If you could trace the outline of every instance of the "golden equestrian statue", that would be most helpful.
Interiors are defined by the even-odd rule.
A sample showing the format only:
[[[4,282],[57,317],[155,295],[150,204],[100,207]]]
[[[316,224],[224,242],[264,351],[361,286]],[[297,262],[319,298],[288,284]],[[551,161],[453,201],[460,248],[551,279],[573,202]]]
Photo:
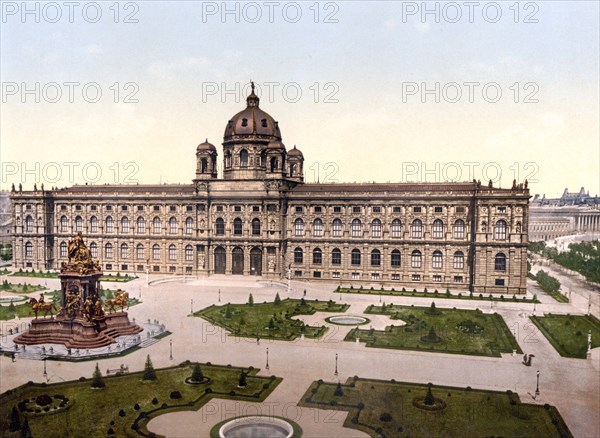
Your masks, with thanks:
[[[38,312],[44,311],[44,319],[47,315],[49,311],[51,318],[53,317],[52,310],[56,310],[55,305],[51,302],[46,303],[42,301],[38,302],[35,298],[31,297],[29,303],[32,307],[32,311],[34,312],[36,320],[38,317]]]
[[[122,312],[126,305],[129,310],[129,306],[128,302],[129,296],[128,292],[118,290],[115,298],[107,300],[106,302],[109,312],[115,311],[115,306],[120,306]]]

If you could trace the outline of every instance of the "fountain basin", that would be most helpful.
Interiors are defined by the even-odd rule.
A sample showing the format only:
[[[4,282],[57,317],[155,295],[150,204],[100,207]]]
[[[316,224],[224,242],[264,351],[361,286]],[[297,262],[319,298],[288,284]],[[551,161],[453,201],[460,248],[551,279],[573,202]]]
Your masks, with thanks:
[[[294,429],[292,425],[283,419],[269,416],[248,416],[235,418],[222,425],[219,430],[219,438],[241,438],[250,437],[273,438],[291,438],[294,433]]]
[[[341,315],[337,316],[334,316],[326,318],[327,322],[338,325],[351,326],[363,325],[369,323],[370,321],[368,318],[360,316],[350,315]]]

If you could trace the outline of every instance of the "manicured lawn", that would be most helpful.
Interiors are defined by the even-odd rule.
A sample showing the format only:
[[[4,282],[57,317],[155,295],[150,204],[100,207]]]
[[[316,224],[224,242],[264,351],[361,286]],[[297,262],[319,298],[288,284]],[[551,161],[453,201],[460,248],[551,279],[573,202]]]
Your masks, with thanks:
[[[18,294],[26,294],[37,291],[45,290],[46,288],[40,285],[33,285],[25,283],[12,283],[5,280],[0,287],[0,292],[8,292]]]
[[[296,315],[311,315],[318,311],[329,312],[345,312],[349,306],[345,304],[337,304],[332,301],[286,299],[277,304],[273,303],[247,304],[228,304],[221,306],[211,306],[194,313],[194,316],[198,316],[226,329],[236,336],[256,338],[256,337],[291,341],[303,334],[307,337],[315,338],[325,334],[326,327],[305,325],[302,321],[291,319]]]
[[[457,299],[463,299],[481,301],[519,302],[530,303],[539,302],[539,300],[520,295],[505,296],[488,294],[487,296],[479,293],[459,293],[443,291],[428,291],[430,290],[418,291],[415,289],[411,291],[404,288],[400,290],[362,289],[338,288],[333,293],[346,293],[391,296],[406,296],[432,298]]]
[[[542,317],[532,316],[531,319],[533,322],[561,356],[576,358],[586,358],[588,339],[588,333],[591,329],[592,337],[592,348],[600,347],[600,321],[593,316],[589,315],[584,316],[547,314]]]
[[[430,314],[430,307],[422,307],[390,305],[383,306],[369,306],[364,313],[389,315],[392,320],[401,320],[407,323],[405,326],[391,325],[384,330],[364,329],[355,328],[349,332],[344,340],[353,342],[357,337],[369,347],[418,350],[447,353],[493,356],[499,357],[501,353],[512,353],[513,348],[522,354],[518,344],[501,316],[497,314],[485,314],[478,310],[446,309],[437,309],[437,314]],[[428,342],[422,339],[428,336],[432,327],[440,339],[436,342]]]
[[[546,293],[558,302],[563,303],[568,303],[569,301],[568,297],[564,295],[557,291],[545,291]]]
[[[46,385],[30,383],[0,395],[0,437],[20,437],[19,432],[9,433],[9,424],[12,408],[26,399],[30,400],[28,406],[34,406],[36,397],[44,394],[65,396],[70,400],[65,409],[54,412],[19,412],[21,423],[27,418],[34,437],[56,437],[63,436],[86,437],[106,437],[111,427],[116,436],[149,436],[146,425],[150,419],[165,413],[185,410],[196,411],[214,397],[259,402],[263,401],[280,382],[281,378],[256,376],[257,369],[243,369],[248,372],[246,388],[237,388],[242,368],[201,364],[202,374],[211,379],[208,383],[194,385],[185,383],[185,379],[192,375],[192,365],[184,363],[178,366],[156,370],[157,381],[143,381],[141,372],[103,378],[106,385],[104,389],[91,389],[91,379]],[[172,398],[173,391],[179,391],[181,398]],[[132,426],[138,429],[139,433]]]
[[[426,411],[413,405],[413,399],[425,397],[427,390],[427,385],[420,384],[366,379],[355,377],[347,380],[341,387],[343,395],[334,395],[336,383],[313,382],[298,405],[320,409],[345,410],[349,413],[343,426],[361,430],[372,436],[395,437],[543,437],[572,437],[570,432],[556,408],[548,405],[544,406],[523,404],[517,395],[509,391],[505,392],[488,391],[454,387],[432,386],[432,394],[445,402],[446,407],[439,411]]]

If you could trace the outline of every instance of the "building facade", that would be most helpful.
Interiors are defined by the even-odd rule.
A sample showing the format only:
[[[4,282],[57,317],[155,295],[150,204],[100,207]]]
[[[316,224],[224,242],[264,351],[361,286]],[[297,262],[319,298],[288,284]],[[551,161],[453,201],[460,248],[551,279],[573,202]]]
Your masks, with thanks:
[[[465,183],[329,184],[303,183],[303,154],[298,148],[286,149],[278,123],[259,107],[259,99],[253,91],[247,99],[247,107],[227,121],[223,142],[223,176],[217,176],[217,148],[206,141],[196,147],[196,174],[191,184],[75,186],[61,189],[25,191],[13,188],[11,196],[14,207],[14,267],[25,269],[58,269],[67,259],[67,241],[80,231],[93,255],[107,272],[181,274],[198,276],[220,274],[334,281],[343,285],[386,285],[398,288],[470,290],[476,293],[520,294],[526,292],[529,192],[526,184],[513,184],[512,189],[500,189],[474,181]]]
[[[547,241],[562,237],[581,234],[588,234],[600,236],[600,205],[581,204],[576,206],[542,205],[531,205],[530,210],[529,235],[530,241]]]

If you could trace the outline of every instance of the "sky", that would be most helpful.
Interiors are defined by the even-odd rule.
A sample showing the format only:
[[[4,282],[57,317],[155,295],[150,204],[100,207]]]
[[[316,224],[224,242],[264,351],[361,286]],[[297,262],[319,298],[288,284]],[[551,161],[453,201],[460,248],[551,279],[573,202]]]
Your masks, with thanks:
[[[227,120],[244,108],[250,80],[256,82],[261,108],[278,120],[287,150],[296,145],[305,156],[305,180],[309,182],[423,182],[493,180],[495,186],[509,187],[528,178],[531,193],[558,197],[567,186],[573,192],[585,187],[591,195],[600,194],[599,76],[599,3],[594,1],[478,2],[183,2],[76,2],[3,2],[0,36],[0,76],[2,87],[0,114],[0,189],[20,184],[25,188],[111,183],[129,184],[190,183],[195,173],[195,147],[206,139],[217,146],[222,163],[222,137]]]

